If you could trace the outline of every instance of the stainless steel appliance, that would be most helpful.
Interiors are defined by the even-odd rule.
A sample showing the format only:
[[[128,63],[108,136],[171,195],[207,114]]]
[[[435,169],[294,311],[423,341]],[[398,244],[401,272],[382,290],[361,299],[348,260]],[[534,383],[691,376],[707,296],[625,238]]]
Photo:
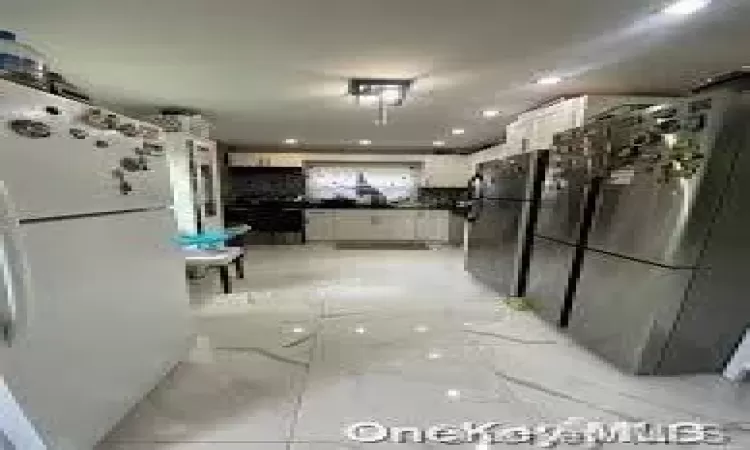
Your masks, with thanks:
[[[548,152],[538,151],[514,156],[506,159],[487,162],[480,165],[476,175],[470,180],[469,187],[471,198],[468,219],[471,223],[469,234],[466,266],[468,271],[478,279],[506,296],[523,296],[525,291],[531,232],[534,225],[543,176],[547,164]]]
[[[39,449],[72,450],[90,449],[188,352],[190,327],[183,258],[172,241],[177,231],[170,207],[169,173],[164,153],[145,151],[143,139],[123,130],[93,127],[82,120],[91,109],[86,105],[0,79],[0,276],[0,375],[6,386],[0,389],[1,430],[17,449]],[[111,114],[120,120],[139,128],[142,123]]]
[[[572,158],[558,152],[551,152],[550,161],[542,185],[536,226],[533,231],[531,259],[529,265],[526,299],[530,306],[543,318],[557,325],[566,326],[568,312],[575,293],[576,280],[578,276],[590,215],[595,199],[597,181],[588,162],[579,158]],[[580,138],[581,129],[574,129],[556,136],[558,147]]]
[[[669,105],[616,113],[557,138],[556,153],[579,161],[587,171],[585,187],[572,190],[578,194],[559,197],[555,205],[565,211],[551,222],[540,219],[538,235],[544,237],[555,229],[560,237],[573,228],[576,245],[535,238],[531,278],[549,289],[543,314],[558,320],[576,340],[627,372],[642,374],[673,374],[703,372],[721,372],[750,324],[750,303],[742,300],[750,285],[745,269],[750,262],[744,249],[750,247],[750,210],[742,207],[741,193],[750,189],[750,95],[729,91],[715,91]]]

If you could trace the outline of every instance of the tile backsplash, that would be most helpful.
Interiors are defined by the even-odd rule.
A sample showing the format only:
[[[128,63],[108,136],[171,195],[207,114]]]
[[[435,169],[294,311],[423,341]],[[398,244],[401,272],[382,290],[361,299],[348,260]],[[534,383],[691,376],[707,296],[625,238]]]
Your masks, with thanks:
[[[230,167],[229,172],[229,188],[224,201],[260,199],[270,200],[277,199],[292,199],[303,196],[305,191],[305,177],[301,168],[252,167]]]
[[[455,206],[456,202],[466,200],[468,199],[468,190],[465,188],[420,188],[418,192],[418,197],[419,203],[432,206],[441,207],[451,207]]]

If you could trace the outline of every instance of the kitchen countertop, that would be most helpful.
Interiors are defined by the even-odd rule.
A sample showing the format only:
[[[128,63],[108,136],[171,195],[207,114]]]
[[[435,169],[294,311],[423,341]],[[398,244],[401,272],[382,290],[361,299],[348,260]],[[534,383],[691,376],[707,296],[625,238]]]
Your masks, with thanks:
[[[307,205],[304,209],[362,209],[391,210],[451,210],[456,209],[455,207],[445,206],[421,205],[353,205],[349,206],[337,205]]]
[[[283,201],[275,201],[263,200],[265,201],[228,203],[226,207],[239,209],[246,208],[265,207],[289,209],[326,209],[330,210],[341,209],[358,209],[397,210],[441,210],[452,211],[460,213],[466,209],[460,207],[445,205],[413,204],[403,205],[375,205],[353,204],[330,203]]]

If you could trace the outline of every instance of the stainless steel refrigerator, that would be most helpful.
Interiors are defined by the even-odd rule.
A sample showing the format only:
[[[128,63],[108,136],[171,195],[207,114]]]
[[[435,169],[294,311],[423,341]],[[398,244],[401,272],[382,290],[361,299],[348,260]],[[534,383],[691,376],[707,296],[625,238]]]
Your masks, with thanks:
[[[595,198],[597,183],[589,166],[586,162],[552,153],[543,183],[539,202],[537,223],[533,233],[531,255],[528,273],[528,286],[526,292],[526,300],[539,316],[554,324],[565,327],[572,300],[575,295],[576,280],[579,274],[588,225]],[[568,140],[578,139],[578,130],[573,130],[566,133],[564,138]]]
[[[673,374],[707,372],[721,372],[750,324],[750,303],[745,300],[750,284],[746,269],[750,264],[750,218],[746,198],[750,185],[750,95],[731,92],[715,92],[669,108],[674,114],[658,121],[666,139],[676,139],[680,136],[695,140],[705,159],[691,178],[674,178],[664,181],[660,172],[635,171],[611,177],[603,184],[587,240],[580,277],[570,315],[570,333],[575,339],[628,372],[643,374]]]
[[[568,168],[557,187],[548,180],[534,242],[528,295],[539,314],[567,328],[574,339],[625,371],[640,374],[673,374],[721,371],[750,324],[750,304],[743,299],[750,286],[746,268],[750,263],[747,251],[750,247],[750,211],[742,207],[741,192],[750,190],[750,103],[748,95],[730,91],[714,91],[685,101],[631,114],[620,122],[620,128],[607,128],[607,142],[592,142],[582,129],[572,131],[566,136],[591,153],[578,170]],[[602,175],[597,172],[597,152],[653,147],[677,149],[682,144],[698,150],[698,157],[671,160],[657,159],[645,164],[642,159]]]
[[[515,297],[524,295],[529,257],[531,232],[536,218],[537,204],[541,190],[541,185],[548,158],[548,151],[539,151],[513,156],[506,159],[487,162],[479,165],[477,173],[470,182],[471,201],[469,215],[470,227],[468,239],[467,270],[479,280],[496,290],[500,295]]]

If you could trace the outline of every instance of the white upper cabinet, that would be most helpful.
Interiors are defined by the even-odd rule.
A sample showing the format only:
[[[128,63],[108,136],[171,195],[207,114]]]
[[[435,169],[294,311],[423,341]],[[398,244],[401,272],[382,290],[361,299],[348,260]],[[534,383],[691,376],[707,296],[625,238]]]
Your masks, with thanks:
[[[267,167],[302,167],[304,159],[301,154],[291,153],[230,153],[229,160],[231,166]]]
[[[625,105],[652,104],[664,103],[674,99],[666,97],[638,96],[581,96],[560,100],[550,105],[520,114],[517,119],[506,128],[507,141],[505,146],[509,148],[511,154],[529,150],[551,149],[554,134],[581,126],[585,121],[610,110]]]
[[[184,132],[166,133],[167,151],[167,159],[170,171],[170,180],[173,197],[173,208],[180,232],[187,233],[193,233],[210,229],[222,229],[223,225],[220,175],[215,142],[197,138]]]
[[[471,174],[471,170],[468,157],[461,155],[430,155],[425,158],[422,176],[422,187],[466,187]]]

